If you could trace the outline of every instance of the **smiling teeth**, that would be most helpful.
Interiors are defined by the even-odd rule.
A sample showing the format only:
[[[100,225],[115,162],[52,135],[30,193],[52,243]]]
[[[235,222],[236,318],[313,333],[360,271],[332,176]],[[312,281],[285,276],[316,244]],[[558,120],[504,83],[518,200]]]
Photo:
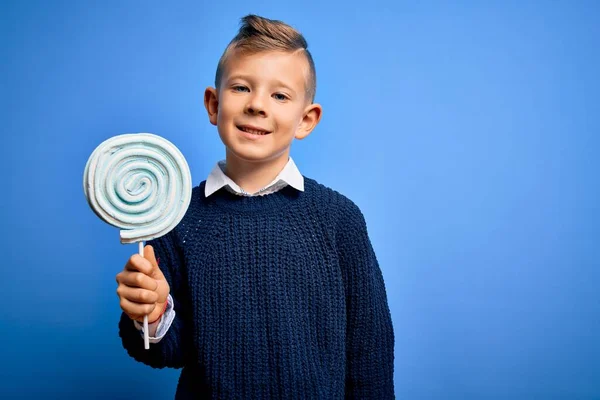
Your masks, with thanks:
[[[266,133],[267,132],[261,131],[245,128],[240,128],[244,131],[252,134],[259,135],[265,135]]]

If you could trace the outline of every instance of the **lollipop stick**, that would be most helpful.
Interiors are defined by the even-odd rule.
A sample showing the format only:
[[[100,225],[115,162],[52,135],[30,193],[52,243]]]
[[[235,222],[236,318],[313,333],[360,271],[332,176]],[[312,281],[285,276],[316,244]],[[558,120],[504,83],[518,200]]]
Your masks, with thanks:
[[[145,349],[149,349],[149,344],[148,323],[148,316],[146,315],[145,314],[143,322],[144,336],[144,343]],[[140,240],[139,245],[139,253],[143,258],[144,256],[144,242]]]

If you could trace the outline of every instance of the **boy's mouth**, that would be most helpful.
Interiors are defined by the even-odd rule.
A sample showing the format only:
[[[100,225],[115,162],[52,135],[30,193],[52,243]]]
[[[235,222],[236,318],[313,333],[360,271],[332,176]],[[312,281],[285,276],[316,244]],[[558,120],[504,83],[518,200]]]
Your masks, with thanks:
[[[240,130],[251,134],[258,135],[266,135],[271,133],[271,132],[254,126],[246,125],[237,125],[236,127]]]

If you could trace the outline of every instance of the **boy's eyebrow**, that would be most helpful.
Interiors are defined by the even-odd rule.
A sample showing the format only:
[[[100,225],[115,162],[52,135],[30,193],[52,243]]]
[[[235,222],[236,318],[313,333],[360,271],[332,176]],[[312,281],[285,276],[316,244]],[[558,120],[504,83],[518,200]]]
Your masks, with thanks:
[[[236,75],[228,76],[227,79],[229,81],[237,79],[250,80],[250,77],[246,75],[242,74],[234,74]]]
[[[252,81],[252,79],[250,76],[243,74],[236,74],[227,78],[227,81],[231,81],[236,79],[240,79],[248,81]],[[289,85],[282,81],[278,79],[274,79],[272,82],[277,86],[280,86],[285,88],[291,91],[295,94],[296,94],[296,90],[295,90]]]
[[[291,91],[295,94],[296,92],[291,86],[280,80],[276,79],[274,81],[277,86],[280,86],[285,88]]]

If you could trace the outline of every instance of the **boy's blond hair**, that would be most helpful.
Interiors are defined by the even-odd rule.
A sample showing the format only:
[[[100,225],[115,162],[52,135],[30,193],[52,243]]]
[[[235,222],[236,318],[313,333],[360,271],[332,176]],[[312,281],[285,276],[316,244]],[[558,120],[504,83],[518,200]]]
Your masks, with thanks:
[[[293,52],[300,51],[304,53],[307,59],[309,66],[309,75],[306,84],[306,97],[313,103],[316,91],[316,72],[313,59],[307,48],[308,44],[302,34],[290,26],[281,21],[269,19],[251,14],[241,18],[241,25],[238,34],[234,37],[225,50],[219,61],[215,78],[215,86],[219,89],[225,65],[230,52],[234,50],[238,50],[245,54],[254,54],[265,51],[278,51]]]

